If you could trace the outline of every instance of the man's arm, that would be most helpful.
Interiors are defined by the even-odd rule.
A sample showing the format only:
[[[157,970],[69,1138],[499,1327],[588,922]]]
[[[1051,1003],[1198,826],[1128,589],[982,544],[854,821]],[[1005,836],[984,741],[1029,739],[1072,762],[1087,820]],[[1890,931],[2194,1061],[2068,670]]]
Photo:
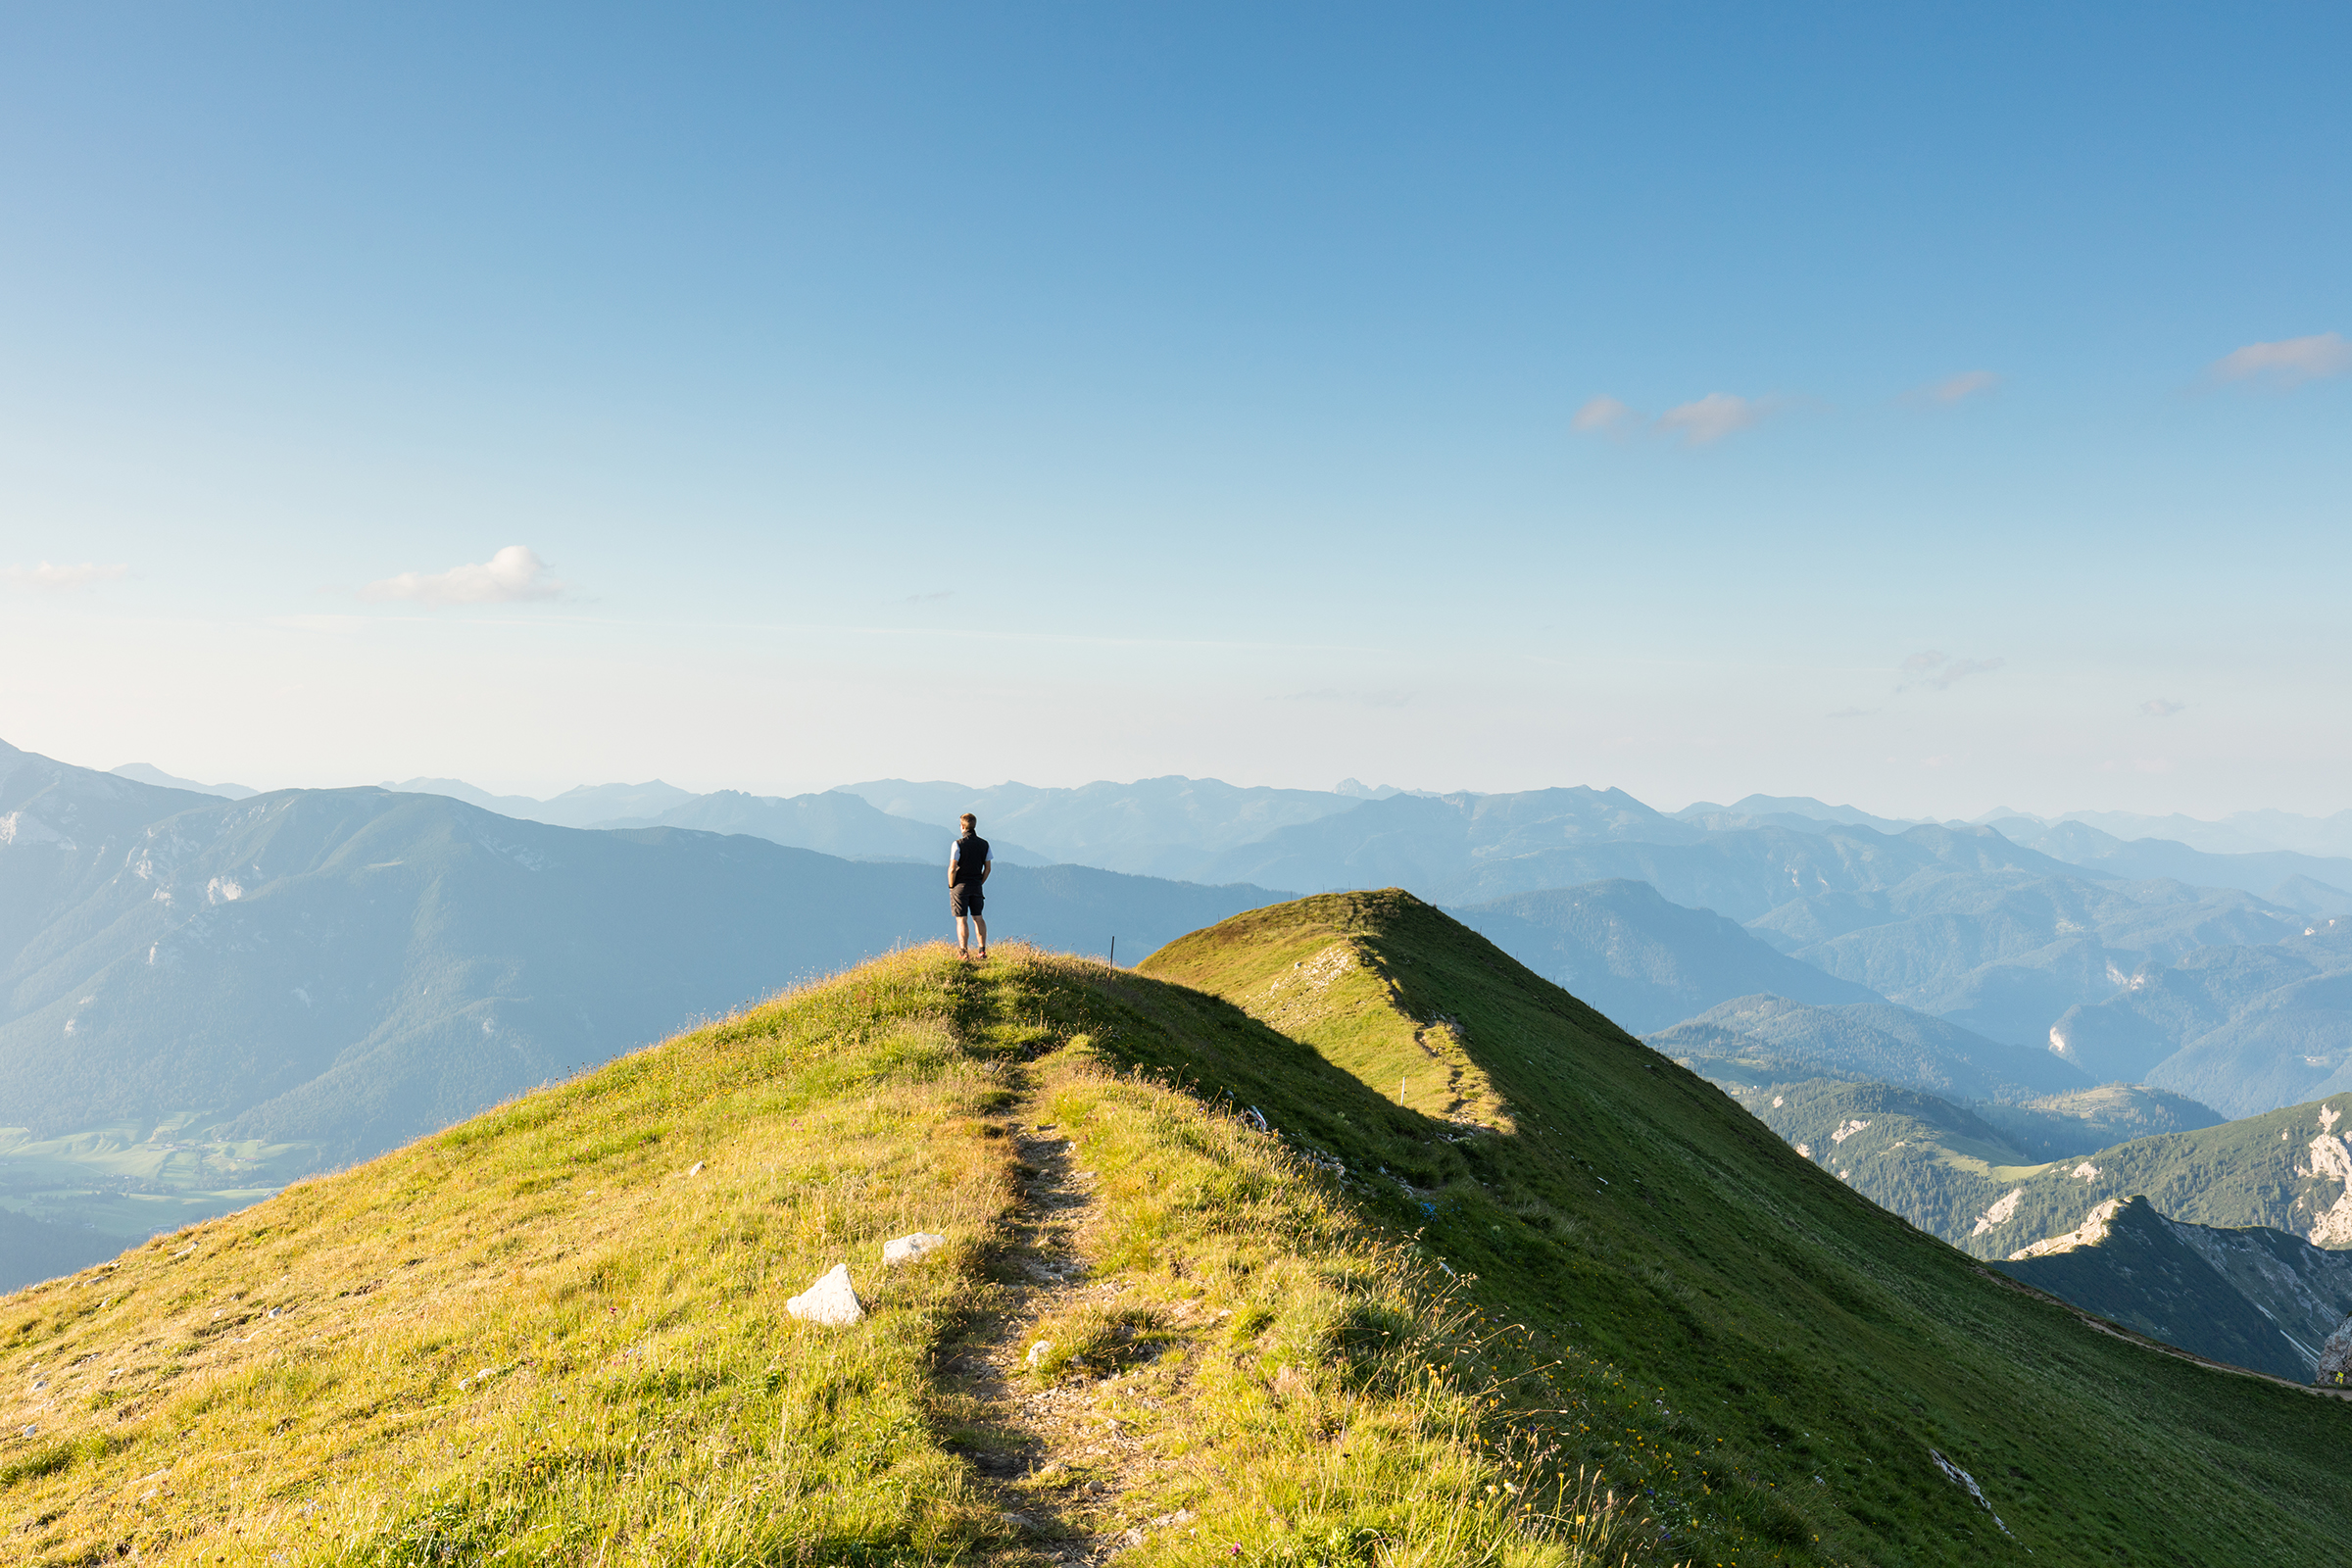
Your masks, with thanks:
[[[957,860],[959,846],[952,844],[948,866],[947,880],[949,885],[953,886],[955,881],[955,873]]]
[[[993,855],[984,861],[980,881],[984,884],[993,871]]]

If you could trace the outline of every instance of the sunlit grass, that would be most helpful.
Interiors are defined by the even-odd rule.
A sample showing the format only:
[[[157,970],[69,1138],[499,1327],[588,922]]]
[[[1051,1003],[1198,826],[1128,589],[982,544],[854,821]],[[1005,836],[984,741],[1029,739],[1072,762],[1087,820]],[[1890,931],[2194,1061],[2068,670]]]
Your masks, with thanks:
[[[1618,1525],[1620,1509],[1591,1506],[1582,1534],[1544,1513],[1542,1483],[1466,1316],[1404,1247],[1366,1228],[1275,1139],[1094,1047],[1088,1030],[1158,1029],[1109,994],[1123,983],[1099,965],[1018,952],[977,968],[930,949],[898,955],[529,1096],[393,1154],[0,1302],[0,1374],[17,1396],[0,1462],[9,1553],[29,1562],[720,1564],[957,1560],[1021,1554],[1000,1503],[954,1446],[968,1410],[941,1388],[940,1348],[1002,1294],[989,1272],[1014,1200],[1015,1093],[1036,1092],[1101,1169],[1104,1217],[1085,1240],[1127,1295],[1037,1328],[1063,1347],[1035,1376],[1085,1383],[1115,1405],[1122,1376],[1152,1369],[1172,1381],[1152,1437],[1173,1459],[1123,1508],[1138,1519],[1184,1508],[1192,1523],[1152,1533],[1133,1560],[1578,1563]],[[842,1331],[793,1321],[783,1300],[845,1258],[870,1317]],[[951,1239],[917,1266],[884,1271],[880,1242],[918,1229]]]
[[[72,1449],[72,1459],[8,1487],[16,1550],[61,1562],[133,1551],[146,1561],[786,1561],[852,1544],[939,1557],[1000,1526],[928,1427],[929,1350],[979,1280],[984,1250],[1010,1197],[1005,1148],[984,1119],[1006,1096],[953,1037],[954,976],[935,961],[902,956],[541,1092],[352,1172],[300,1185],[258,1208],[153,1243],[106,1268],[10,1298],[0,1321],[9,1379],[49,1383],[25,1401],[7,1464]],[[874,1315],[860,1330],[834,1334],[791,1321],[782,1301],[844,1257]],[[956,1243],[916,1269],[883,1272],[878,1244],[919,1226]]]

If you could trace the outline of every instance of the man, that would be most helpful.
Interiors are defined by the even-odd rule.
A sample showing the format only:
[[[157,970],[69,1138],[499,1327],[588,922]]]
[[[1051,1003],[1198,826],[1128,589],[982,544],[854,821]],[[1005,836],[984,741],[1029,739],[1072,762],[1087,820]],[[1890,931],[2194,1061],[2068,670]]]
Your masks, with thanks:
[[[972,956],[967,941],[966,920],[978,932],[978,956],[985,960],[987,938],[983,886],[991,871],[992,863],[988,842],[976,835],[976,817],[968,812],[959,815],[961,834],[952,845],[948,870],[952,913],[955,919],[959,956]]]

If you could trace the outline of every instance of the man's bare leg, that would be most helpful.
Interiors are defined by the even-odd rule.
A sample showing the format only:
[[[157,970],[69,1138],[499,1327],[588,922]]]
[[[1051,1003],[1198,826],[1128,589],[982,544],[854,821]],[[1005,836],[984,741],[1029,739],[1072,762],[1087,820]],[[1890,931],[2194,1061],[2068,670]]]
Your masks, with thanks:
[[[978,933],[978,956],[985,959],[987,953],[987,931],[984,917],[974,915],[971,920]]]
[[[967,917],[958,914],[955,919],[958,952],[960,956],[969,956],[967,937]],[[983,943],[985,937],[983,932]]]

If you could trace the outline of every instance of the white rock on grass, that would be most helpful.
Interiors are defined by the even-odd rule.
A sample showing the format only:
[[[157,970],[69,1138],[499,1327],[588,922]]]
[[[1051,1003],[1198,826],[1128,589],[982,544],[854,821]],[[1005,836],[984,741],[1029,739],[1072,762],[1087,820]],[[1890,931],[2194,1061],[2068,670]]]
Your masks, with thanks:
[[[811,1285],[807,1292],[788,1299],[787,1308],[793,1317],[829,1326],[850,1326],[863,1319],[864,1311],[851,1284],[847,1263],[837,1265]]]
[[[883,1244],[882,1252],[884,1263],[891,1265],[917,1261],[928,1252],[946,1243],[946,1237],[927,1233],[915,1233],[907,1236],[888,1241]]]

